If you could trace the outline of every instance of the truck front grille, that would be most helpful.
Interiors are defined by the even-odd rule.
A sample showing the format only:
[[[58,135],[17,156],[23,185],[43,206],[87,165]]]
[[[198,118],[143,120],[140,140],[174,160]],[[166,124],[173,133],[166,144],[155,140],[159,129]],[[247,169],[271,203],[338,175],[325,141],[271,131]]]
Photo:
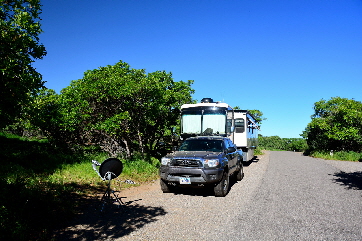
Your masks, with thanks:
[[[172,166],[190,167],[202,167],[202,163],[198,160],[188,159],[174,159],[172,163]]]
[[[170,173],[169,176],[178,177],[201,177],[201,174],[197,174],[181,173]]]

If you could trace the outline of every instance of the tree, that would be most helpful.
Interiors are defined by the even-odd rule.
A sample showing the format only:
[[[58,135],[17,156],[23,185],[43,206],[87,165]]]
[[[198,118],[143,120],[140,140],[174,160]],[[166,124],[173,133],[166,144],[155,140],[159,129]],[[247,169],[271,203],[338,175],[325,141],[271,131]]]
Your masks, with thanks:
[[[31,93],[43,87],[42,77],[31,64],[37,59],[41,59],[46,53],[44,46],[40,44],[38,35],[42,32],[39,20],[39,15],[41,12],[41,6],[38,0],[31,0],[27,1],[21,0],[0,0],[0,29],[1,33],[0,46],[0,107],[0,129],[10,123],[21,113],[21,108],[29,102]]]
[[[129,156],[136,151],[153,155],[157,153],[158,143],[167,139],[171,134],[170,129],[178,124],[179,118],[179,109],[182,104],[192,102],[191,95],[193,91],[191,87],[192,81],[185,82],[181,81],[175,82],[171,74],[164,71],[158,71],[151,73],[146,73],[144,69],[132,69],[127,63],[120,61],[114,65],[110,65],[93,70],[86,71],[82,79],[72,81],[71,85],[61,91],[60,95],[54,99],[52,95],[40,95],[41,100],[36,103],[47,103],[46,105],[42,104],[43,108],[51,110],[40,112],[45,113],[56,110],[56,117],[50,123],[55,122],[58,128],[47,128],[58,131],[52,134],[56,139],[75,144],[95,143],[99,145],[105,150],[113,154],[118,154],[123,151]]]
[[[28,131],[38,134],[41,132],[41,134],[47,137],[57,137],[58,139],[63,138],[59,136],[60,130],[61,132],[60,125],[61,121],[59,101],[59,96],[53,89],[42,88],[37,93],[32,96],[30,104],[25,108],[23,110],[23,114],[21,118],[23,123],[29,122]]]
[[[356,152],[362,151],[362,102],[351,99],[338,97],[334,97],[327,101],[322,99],[314,104],[314,109],[315,113],[311,116],[312,120],[307,126],[302,136],[307,139],[307,143],[312,150],[326,151],[335,150],[358,151]]]
[[[272,150],[296,151],[300,152],[301,151],[305,151],[308,147],[305,139],[301,138],[281,138],[278,136],[262,136],[260,133],[258,136],[259,146],[261,149]]]
[[[248,110],[255,118],[255,119],[259,126],[261,126],[262,122],[262,121],[267,120],[267,118],[263,118],[263,113],[261,111],[257,110]]]
[[[261,126],[263,120],[267,120],[267,118],[263,118],[263,113],[259,110],[247,110],[255,117],[255,121],[259,124],[257,125]],[[232,109],[237,110],[241,110],[239,106],[236,106]]]

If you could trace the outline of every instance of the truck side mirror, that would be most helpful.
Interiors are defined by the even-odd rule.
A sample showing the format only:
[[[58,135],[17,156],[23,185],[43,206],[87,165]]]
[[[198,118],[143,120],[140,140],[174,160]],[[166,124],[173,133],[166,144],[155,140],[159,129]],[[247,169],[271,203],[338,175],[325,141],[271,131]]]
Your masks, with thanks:
[[[231,153],[236,151],[237,150],[233,147],[228,147],[227,151],[229,152],[227,153]]]

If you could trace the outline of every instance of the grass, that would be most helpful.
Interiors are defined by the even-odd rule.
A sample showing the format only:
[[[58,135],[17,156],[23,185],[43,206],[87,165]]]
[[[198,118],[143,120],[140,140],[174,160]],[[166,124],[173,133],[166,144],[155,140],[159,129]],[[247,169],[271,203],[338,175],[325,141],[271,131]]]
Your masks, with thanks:
[[[30,140],[11,135],[0,133],[0,160],[1,164],[0,177],[0,230],[3,240],[50,240],[53,229],[65,224],[75,216],[80,210],[87,197],[98,194],[103,193],[105,184],[92,169],[91,162],[94,159],[102,162],[109,157],[104,153],[95,152],[91,153],[74,152],[52,145],[45,140]],[[145,160],[141,156],[128,160],[122,160],[124,167],[123,172],[118,178],[122,181],[129,179],[139,184],[158,178],[158,160],[154,159]],[[117,186],[113,181],[112,188],[116,189],[127,188],[133,185],[123,183]]]
[[[331,153],[332,152],[320,152],[317,151],[310,153],[309,156],[330,160],[350,161],[361,162],[362,162],[362,153],[360,153],[349,151],[343,151]]]
[[[263,154],[263,149],[262,149],[258,147],[257,147],[254,152],[255,157],[256,156],[263,155],[264,153]]]

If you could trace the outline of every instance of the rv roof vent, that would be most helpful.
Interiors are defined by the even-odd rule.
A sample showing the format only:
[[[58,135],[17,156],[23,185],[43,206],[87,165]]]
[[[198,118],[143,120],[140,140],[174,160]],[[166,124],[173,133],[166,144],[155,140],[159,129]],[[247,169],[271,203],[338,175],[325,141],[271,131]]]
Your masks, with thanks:
[[[213,99],[211,98],[203,98],[201,101],[201,103],[213,103]]]

